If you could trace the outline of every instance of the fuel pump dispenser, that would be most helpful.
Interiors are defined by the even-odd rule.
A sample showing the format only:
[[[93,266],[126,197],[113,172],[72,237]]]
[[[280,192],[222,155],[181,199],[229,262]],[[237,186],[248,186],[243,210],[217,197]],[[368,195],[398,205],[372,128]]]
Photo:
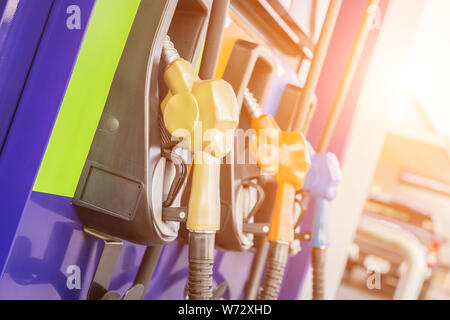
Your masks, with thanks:
[[[225,282],[213,289],[213,271],[216,247],[236,252],[257,248],[246,286],[245,299],[278,300],[287,263],[295,241],[310,241],[312,246],[313,300],[325,299],[325,272],[326,255],[329,244],[329,203],[335,198],[341,175],[339,161],[333,153],[325,153],[369,31],[372,13],[368,10],[380,0],[368,0],[368,9],[362,22],[341,83],[316,152],[305,139],[317,102],[314,94],[342,0],[331,0],[319,40],[316,44],[297,27],[292,26],[292,18],[274,2],[231,1],[232,12],[242,19],[242,25],[255,24],[257,28],[244,27],[243,34],[257,41],[263,39],[268,46],[277,49],[270,53],[260,45],[241,40],[235,42],[222,79],[213,79],[230,0],[140,0],[138,8],[112,82],[108,96],[72,201],[74,209],[82,223],[84,234],[97,239],[103,244],[87,298],[95,300],[135,300],[143,298],[165,245],[173,243],[185,230],[188,247],[188,274],[186,295],[189,300],[208,300],[220,298],[225,289]],[[287,84],[281,104],[289,108],[278,111],[275,119],[263,109],[274,74],[281,71],[272,59],[272,52],[288,67],[295,65],[295,75],[299,74],[304,60],[311,61],[308,77],[303,88]],[[122,248],[123,240],[146,247],[132,285],[124,294],[109,289]],[[311,232],[297,232],[305,209],[300,205],[300,218],[296,221],[296,204],[310,197],[313,202],[313,224]],[[236,144],[238,129],[254,131],[248,143]],[[236,163],[241,154],[253,156],[254,163]],[[186,151],[194,160],[189,164],[180,153]],[[194,66],[201,55],[199,75]],[[258,292],[264,270],[262,289]]]

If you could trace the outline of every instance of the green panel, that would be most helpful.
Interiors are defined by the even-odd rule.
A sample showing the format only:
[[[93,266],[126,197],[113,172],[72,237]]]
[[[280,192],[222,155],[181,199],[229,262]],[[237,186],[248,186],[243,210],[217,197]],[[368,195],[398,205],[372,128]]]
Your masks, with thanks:
[[[95,8],[76,64],[50,140],[35,184],[34,191],[73,197],[79,177],[88,153],[119,61],[140,2],[140,0],[98,0]]]

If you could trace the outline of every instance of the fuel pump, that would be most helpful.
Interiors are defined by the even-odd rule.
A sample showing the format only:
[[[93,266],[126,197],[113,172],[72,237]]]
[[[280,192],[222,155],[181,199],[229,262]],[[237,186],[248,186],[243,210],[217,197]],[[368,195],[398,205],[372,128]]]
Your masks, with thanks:
[[[212,273],[214,258],[215,234],[220,228],[220,160],[231,151],[234,131],[238,123],[238,106],[235,94],[230,84],[221,79],[200,81],[191,64],[181,58],[168,37],[164,41],[163,54],[167,65],[164,75],[164,79],[169,89],[169,94],[161,105],[165,126],[172,135],[186,140],[190,150],[194,153],[194,159],[192,183],[190,194],[187,221],[187,228],[189,232],[189,254],[188,297],[192,300],[207,300],[213,297],[213,280]]]

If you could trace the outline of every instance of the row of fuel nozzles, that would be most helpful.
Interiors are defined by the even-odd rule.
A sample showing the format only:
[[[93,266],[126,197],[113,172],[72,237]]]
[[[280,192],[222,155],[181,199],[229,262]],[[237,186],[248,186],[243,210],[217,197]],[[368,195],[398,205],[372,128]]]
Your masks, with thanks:
[[[189,232],[189,269],[187,287],[188,300],[207,300],[215,297],[213,287],[213,273],[215,233],[220,230],[220,171],[221,159],[227,155],[233,147],[234,131],[239,123],[239,107],[233,87],[223,79],[201,80],[190,63],[180,57],[170,38],[166,37],[163,47],[163,55],[166,64],[164,79],[169,91],[160,105],[166,129],[171,135],[185,140],[194,156],[194,160],[186,226]],[[262,113],[262,107],[247,88],[243,96],[245,109],[251,119],[251,126],[257,135],[250,145],[251,152],[260,168],[274,177],[277,184],[276,199],[266,240],[270,247],[266,263],[266,269],[262,289],[259,293],[259,298],[265,300],[278,298],[289,254],[289,248],[295,239],[295,230],[294,211],[296,194],[304,188],[315,200],[314,219],[311,237],[313,252],[314,287],[313,294],[316,299],[324,299],[324,273],[325,251],[329,244],[328,218],[328,202],[335,198],[337,185],[341,179],[338,160],[332,153],[316,154],[301,132],[282,131],[271,115]]]

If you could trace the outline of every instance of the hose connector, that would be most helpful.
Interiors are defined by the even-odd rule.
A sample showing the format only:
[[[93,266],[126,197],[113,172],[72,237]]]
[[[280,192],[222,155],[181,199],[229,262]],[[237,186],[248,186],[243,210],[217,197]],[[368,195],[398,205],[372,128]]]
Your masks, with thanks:
[[[249,114],[251,119],[256,119],[262,116],[262,110],[257,100],[254,96],[252,92],[247,88],[246,87],[244,94],[244,98],[246,109]]]
[[[174,61],[181,58],[173,43],[168,35],[166,35],[166,36],[163,43],[163,54],[166,65],[170,64]]]

